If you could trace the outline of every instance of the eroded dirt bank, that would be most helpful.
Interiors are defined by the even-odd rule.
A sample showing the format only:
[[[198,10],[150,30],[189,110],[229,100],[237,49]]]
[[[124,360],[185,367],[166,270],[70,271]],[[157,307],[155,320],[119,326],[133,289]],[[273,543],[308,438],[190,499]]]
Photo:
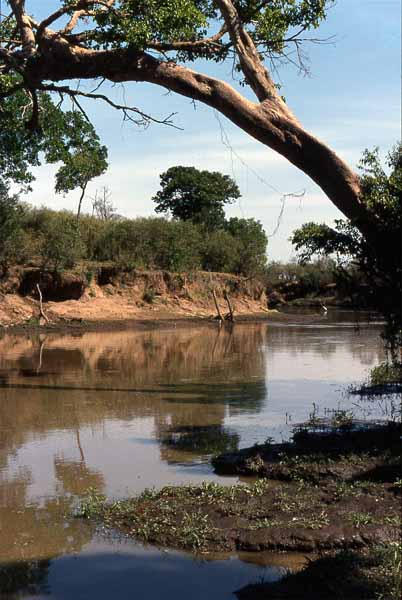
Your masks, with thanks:
[[[50,324],[107,323],[135,320],[166,320],[174,318],[189,319],[213,319],[217,314],[213,294],[215,293],[222,316],[228,314],[229,308],[224,295],[228,295],[236,316],[266,316],[269,312],[263,284],[257,280],[228,274],[199,272],[186,274],[155,271],[121,270],[113,266],[103,266],[84,272],[65,272],[61,274],[44,273],[34,267],[13,269],[0,283],[0,326],[6,327],[40,323],[46,327]],[[48,321],[41,316],[38,285],[43,297],[43,310]]]

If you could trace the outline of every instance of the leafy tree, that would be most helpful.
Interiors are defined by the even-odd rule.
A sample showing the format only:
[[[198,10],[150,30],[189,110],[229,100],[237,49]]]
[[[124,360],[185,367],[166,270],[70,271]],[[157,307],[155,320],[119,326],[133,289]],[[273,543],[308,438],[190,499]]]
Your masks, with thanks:
[[[2,276],[6,274],[10,264],[17,262],[23,257],[24,249],[24,233],[21,226],[21,221],[24,209],[16,195],[10,195],[8,190],[4,183],[0,181],[0,263],[2,270]]]
[[[65,164],[61,166],[56,175],[56,192],[61,192],[66,193],[80,187],[81,192],[78,205],[77,214],[77,219],[80,217],[81,209],[88,183],[94,178],[99,176],[104,173],[107,168],[106,156],[107,156],[106,148],[101,146],[96,140],[92,139],[65,158]]]
[[[3,21],[0,39],[5,43],[0,52],[0,72],[3,102],[23,93],[31,109],[20,110],[17,117],[21,129],[29,116],[27,124],[34,131],[38,121],[38,101],[42,92],[68,96],[77,104],[81,96],[105,101],[123,112],[124,118],[146,125],[153,120],[171,124],[171,118],[157,119],[135,107],[117,105],[109,98],[97,92],[90,93],[63,85],[59,81],[104,79],[114,82],[138,81],[152,83],[214,108],[254,138],[281,154],[315,181],[330,199],[374,246],[377,242],[377,228],[381,221],[360,198],[362,190],[359,176],[331,149],[303,128],[280,94],[268,65],[294,62],[294,56],[302,57],[301,44],[326,16],[333,0],[275,0],[259,2],[252,0],[153,0],[148,2],[133,0],[63,0],[56,10],[38,23],[30,12],[33,1],[8,0],[12,15]],[[227,82],[189,68],[190,61],[201,65],[202,60],[234,63],[233,74],[239,73],[243,85],[249,87],[253,97],[241,94]]]
[[[267,261],[267,250],[268,238],[260,222],[252,218],[248,219],[240,218],[230,218],[225,227],[228,232],[235,238],[238,243],[238,257],[235,272],[242,273],[248,275],[260,273],[265,269]]]
[[[389,154],[387,158],[388,174],[382,166],[378,149],[371,151],[366,150],[360,163],[362,197],[365,205],[369,207],[372,214],[378,216],[379,220],[377,227],[378,244],[372,245],[353,222],[346,220],[337,220],[333,229],[325,224],[307,223],[293,233],[291,240],[298,252],[302,261],[309,261],[313,255],[335,256],[340,267],[350,262],[355,263],[365,275],[373,290],[373,299],[379,311],[387,318],[386,337],[393,347],[402,344],[402,261],[401,250],[402,228],[402,145],[398,144]]]
[[[155,212],[160,213],[168,213],[176,219],[205,225],[209,230],[218,229],[224,226],[225,222],[224,205],[233,202],[241,196],[237,185],[229,176],[216,172],[200,171],[194,167],[175,166],[170,168],[160,176],[161,182],[161,189],[152,200],[156,203]]]
[[[311,178],[346,217],[348,225],[361,235],[368,255],[372,257],[379,277],[382,270],[390,280],[399,274],[396,255],[400,255],[400,239],[396,231],[384,229],[384,212],[390,214],[386,202],[382,207],[377,195],[383,193],[384,176],[374,172],[376,160],[368,155],[363,176],[353,170],[329,147],[304,128],[281,96],[273,76],[276,63],[294,63],[294,56],[302,57],[301,44],[326,16],[333,0],[195,0],[65,0],[41,22],[37,22],[30,10],[34,3],[29,0],[7,0],[12,12],[0,25],[0,107],[2,118],[0,137],[0,175],[25,180],[28,166],[38,164],[40,155],[37,149],[40,143],[48,161],[47,148],[61,145],[74,153],[78,131],[71,132],[58,104],[52,104],[53,98],[70,97],[78,113],[80,96],[107,102],[123,113],[125,119],[144,125],[154,121],[172,124],[170,116],[158,119],[135,107],[118,105],[97,91],[91,93],[60,83],[76,80],[96,80],[148,82],[214,108],[254,138],[282,155]],[[251,93],[243,95],[226,81],[189,68],[190,61],[200,66],[203,61],[228,62],[235,67],[230,70]],[[27,143],[27,129],[31,134],[31,142]]]

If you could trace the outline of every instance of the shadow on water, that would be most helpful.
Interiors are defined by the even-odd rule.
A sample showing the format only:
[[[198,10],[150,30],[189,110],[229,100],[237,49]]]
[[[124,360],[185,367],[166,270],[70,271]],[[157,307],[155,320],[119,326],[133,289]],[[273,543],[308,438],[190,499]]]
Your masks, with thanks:
[[[47,594],[49,590],[47,584],[51,562],[48,558],[44,560],[38,560],[14,562],[6,564],[0,565],[0,589],[1,597],[11,600],[17,599],[24,595],[38,596]]]
[[[136,598],[146,598],[150,600],[176,600],[185,596],[197,600],[203,600],[207,597],[211,600],[234,599],[236,590],[247,585],[263,581],[276,581],[286,573],[286,558],[275,565],[260,565],[240,559],[236,555],[219,560],[206,560],[198,559],[176,552],[162,552],[155,548],[122,543],[121,547],[113,548],[105,543],[95,551],[91,548],[85,550],[79,555],[67,555],[54,559],[49,559],[11,562],[0,565],[0,595],[5,600],[16,600],[22,598],[52,598],[74,600],[93,598],[100,600],[114,598],[121,600]]]

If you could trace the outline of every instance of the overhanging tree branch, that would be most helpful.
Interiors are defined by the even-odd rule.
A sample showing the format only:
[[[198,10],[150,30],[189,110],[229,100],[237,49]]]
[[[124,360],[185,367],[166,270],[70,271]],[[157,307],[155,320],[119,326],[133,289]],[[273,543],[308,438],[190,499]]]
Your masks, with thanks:
[[[375,240],[376,230],[375,216],[362,201],[359,177],[332,149],[305,130],[278,94],[271,76],[264,64],[257,46],[262,40],[254,35],[252,16],[247,15],[242,23],[242,12],[233,0],[216,0],[216,5],[222,17],[221,24],[229,34],[231,47],[236,51],[245,80],[256,94],[258,101],[252,102],[225,81],[191,69],[179,63],[181,56],[177,43],[193,44],[205,29],[205,21],[216,17],[208,8],[194,27],[188,19],[182,28],[176,14],[164,22],[165,15],[156,2],[151,8],[146,4],[127,3],[128,13],[121,8],[112,8],[110,3],[106,1],[105,18],[97,27],[96,33],[99,37],[77,42],[75,37],[44,27],[37,39],[34,59],[21,62],[27,88],[51,91],[49,85],[57,86],[53,91],[59,92],[57,82],[78,79],[92,80],[101,78],[114,82],[148,82],[213,107],[254,138],[283,156],[315,181],[338,208],[368,236]],[[160,45],[159,52],[178,51],[174,58],[158,59],[143,49],[147,39],[137,35],[134,24],[141,21],[145,14],[156,19],[146,35]],[[24,50],[32,49],[32,32],[37,27],[29,17],[21,22],[22,0],[14,0],[12,8],[20,27]],[[117,105],[113,107],[124,111],[136,122],[150,117]],[[219,59],[218,52],[204,53],[205,45],[202,50],[194,50],[195,56]],[[246,7],[252,13],[259,10],[257,4],[250,0]],[[88,1],[82,10],[90,11],[95,4]],[[316,26],[316,21],[307,18],[307,26]],[[194,11],[203,11],[199,4],[194,1]],[[225,49],[220,37],[216,44]],[[152,121],[166,123],[166,119],[161,121],[151,117]],[[269,8],[269,3],[263,2],[264,10]],[[84,6],[78,2],[70,8]],[[304,17],[300,17],[300,24],[305,25]],[[317,15],[322,15],[322,9],[317,9]],[[77,19],[77,10],[71,16]],[[132,117],[135,112],[141,118]],[[16,51],[12,57],[19,57]],[[171,45],[163,49],[163,44]]]
[[[137,125],[147,126],[152,122],[170,126],[179,129],[172,120],[172,118],[176,113],[172,113],[163,119],[158,119],[146,113],[135,107],[118,104],[114,102],[104,95],[90,92],[87,93],[80,90],[74,90],[66,86],[58,86],[50,84],[45,84],[38,87],[39,90],[50,92],[56,92],[60,94],[66,94],[74,100],[77,101],[77,97],[81,97],[96,100],[101,100],[115,109],[122,111],[125,120],[131,121]],[[136,120],[132,115],[137,114],[140,118]],[[78,107],[82,110],[81,106]]]

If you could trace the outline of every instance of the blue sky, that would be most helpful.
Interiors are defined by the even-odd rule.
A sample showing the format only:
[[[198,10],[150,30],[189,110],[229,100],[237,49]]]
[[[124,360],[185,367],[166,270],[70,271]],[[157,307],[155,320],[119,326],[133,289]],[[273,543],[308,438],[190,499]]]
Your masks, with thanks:
[[[190,101],[150,84],[129,84],[109,89],[114,99],[136,106],[160,118],[176,111],[176,121],[183,131],[156,124],[144,131],[121,121],[121,115],[97,102],[86,103],[86,108],[103,141],[109,148],[110,168],[105,175],[90,184],[88,195],[93,195],[96,189],[104,185],[110,187],[114,204],[120,214],[131,217],[153,214],[152,196],[158,190],[160,173],[174,165],[194,166],[201,169],[218,170],[235,177],[243,197],[227,211],[230,216],[254,217],[262,222],[268,234],[274,232],[280,210],[282,195],[305,190],[304,198],[286,198],[284,212],[279,229],[269,240],[269,259],[286,260],[294,256],[288,239],[291,232],[305,222],[313,220],[330,224],[341,215],[313,182],[284,159],[251,138],[209,108],[197,103],[195,108]],[[327,20],[314,35],[321,38],[336,37],[331,45],[307,45],[311,77],[305,77],[288,67],[280,72],[282,91],[299,120],[313,133],[325,141],[352,165],[356,165],[363,149],[378,145],[384,153],[401,137],[400,124],[400,0],[337,0],[336,6],[330,10]],[[27,199],[35,205],[44,204],[54,208],[76,208],[77,192],[64,197],[54,193],[53,168],[44,166],[36,170],[36,180],[33,191]],[[58,3],[47,0],[26,0],[27,7],[39,17],[53,10]],[[193,68],[230,80],[230,65],[210,65],[199,62]],[[222,143],[220,122],[233,150]],[[83,210],[91,208],[88,198]]]

